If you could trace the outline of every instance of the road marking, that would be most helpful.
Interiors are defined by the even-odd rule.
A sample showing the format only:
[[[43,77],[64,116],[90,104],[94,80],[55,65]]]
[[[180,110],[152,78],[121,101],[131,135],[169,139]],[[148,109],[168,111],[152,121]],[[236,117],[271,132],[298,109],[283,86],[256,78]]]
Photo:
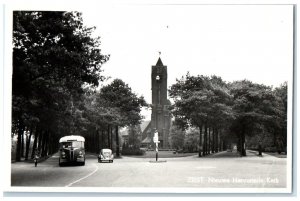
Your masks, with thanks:
[[[198,166],[200,167],[196,167],[196,169],[215,169],[217,167],[209,166]]]
[[[78,182],[83,180],[92,175],[96,172],[97,172],[99,168],[98,167],[97,165],[96,168],[94,171],[87,175],[69,184],[64,187],[69,187]]]

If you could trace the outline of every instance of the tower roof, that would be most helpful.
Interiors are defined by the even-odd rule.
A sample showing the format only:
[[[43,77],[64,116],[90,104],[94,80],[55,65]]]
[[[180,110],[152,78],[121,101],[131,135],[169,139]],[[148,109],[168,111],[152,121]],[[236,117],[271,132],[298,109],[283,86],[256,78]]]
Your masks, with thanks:
[[[163,66],[163,64],[160,57],[159,56],[158,62],[157,60],[156,66]]]

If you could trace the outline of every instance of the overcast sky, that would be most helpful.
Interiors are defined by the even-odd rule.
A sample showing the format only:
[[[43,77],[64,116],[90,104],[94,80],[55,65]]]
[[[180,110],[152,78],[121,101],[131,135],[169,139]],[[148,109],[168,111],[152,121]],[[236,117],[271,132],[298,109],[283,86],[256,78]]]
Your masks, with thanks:
[[[198,5],[194,6],[184,5],[179,6],[173,5],[123,5],[119,6],[94,7],[82,8],[84,23],[89,26],[96,26],[95,35],[101,36],[102,48],[103,53],[110,54],[111,58],[103,67],[106,75],[116,78],[120,78],[130,85],[135,93],[144,96],[147,101],[151,103],[151,66],[156,64],[160,51],[163,64],[168,66],[168,86],[172,85],[176,79],[184,75],[189,71],[193,75],[215,75],[220,76],[226,81],[247,79],[257,83],[278,86],[285,81],[290,80],[292,74],[293,58],[293,7],[289,5]]]
[[[9,8],[13,10],[59,10],[80,11],[83,15],[84,24],[88,26],[97,26],[93,36],[100,36],[102,53],[111,55],[110,60],[103,65],[104,74],[113,78],[119,78],[126,82],[137,95],[143,95],[148,103],[151,103],[151,66],[156,64],[160,51],[162,61],[168,68],[168,87],[174,84],[177,78],[185,75],[188,71],[193,75],[216,75],[229,82],[236,80],[248,79],[254,82],[276,87],[285,81],[292,81],[293,55],[293,5],[287,5],[164,5],[144,4],[96,3],[92,4],[81,1],[71,4],[53,0],[47,4],[28,3],[22,1]],[[150,111],[142,113],[149,119]]]

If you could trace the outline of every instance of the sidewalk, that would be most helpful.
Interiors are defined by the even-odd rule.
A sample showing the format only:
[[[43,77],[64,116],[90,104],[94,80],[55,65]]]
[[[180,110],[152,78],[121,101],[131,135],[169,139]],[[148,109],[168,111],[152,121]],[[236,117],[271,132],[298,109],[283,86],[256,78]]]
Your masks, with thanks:
[[[23,156],[19,162],[18,160],[18,162],[29,163],[34,163],[34,159],[28,158],[26,161],[24,157]],[[44,161],[53,156],[51,155],[47,155],[49,156],[42,157],[41,156],[38,160],[39,163]],[[14,159],[13,160],[12,158],[11,163],[17,163],[17,161]]]
[[[262,157],[267,158],[286,158],[286,155],[284,155],[276,153],[267,153],[263,152],[261,157],[258,155],[258,151],[250,150],[246,150],[246,156],[243,157],[254,158]],[[222,152],[214,153],[203,157],[210,158],[237,158],[241,157],[239,153],[240,152],[235,151],[229,152],[231,151],[220,151]]]
[[[201,157],[212,158],[233,158],[240,157],[239,153],[235,151],[230,152],[228,151],[221,151],[216,153],[212,153],[209,155],[203,156]]]
[[[287,155],[285,154],[278,154],[277,152],[273,153],[275,152],[263,152],[263,154],[268,155],[275,156],[273,157],[280,158],[287,158]]]

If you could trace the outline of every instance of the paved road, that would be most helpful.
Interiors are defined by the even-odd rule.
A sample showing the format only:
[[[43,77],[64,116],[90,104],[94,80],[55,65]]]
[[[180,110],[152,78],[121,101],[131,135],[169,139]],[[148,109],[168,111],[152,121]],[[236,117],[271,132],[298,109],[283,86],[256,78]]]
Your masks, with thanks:
[[[249,188],[254,187],[258,188],[263,187],[286,187],[286,158],[278,158],[268,155],[261,157],[249,152],[247,157],[238,157],[236,153],[222,152],[206,157],[198,158],[196,155],[192,156],[176,158],[167,158],[159,159],[163,162],[155,163],[154,159],[144,158],[124,157],[121,159],[115,159],[113,163],[98,163],[96,156],[91,155],[87,155],[85,166],[71,166],[59,167],[57,154],[34,167],[32,163],[18,162],[20,163],[12,163],[11,186],[18,186],[61,187],[159,187],[245,187]]]

